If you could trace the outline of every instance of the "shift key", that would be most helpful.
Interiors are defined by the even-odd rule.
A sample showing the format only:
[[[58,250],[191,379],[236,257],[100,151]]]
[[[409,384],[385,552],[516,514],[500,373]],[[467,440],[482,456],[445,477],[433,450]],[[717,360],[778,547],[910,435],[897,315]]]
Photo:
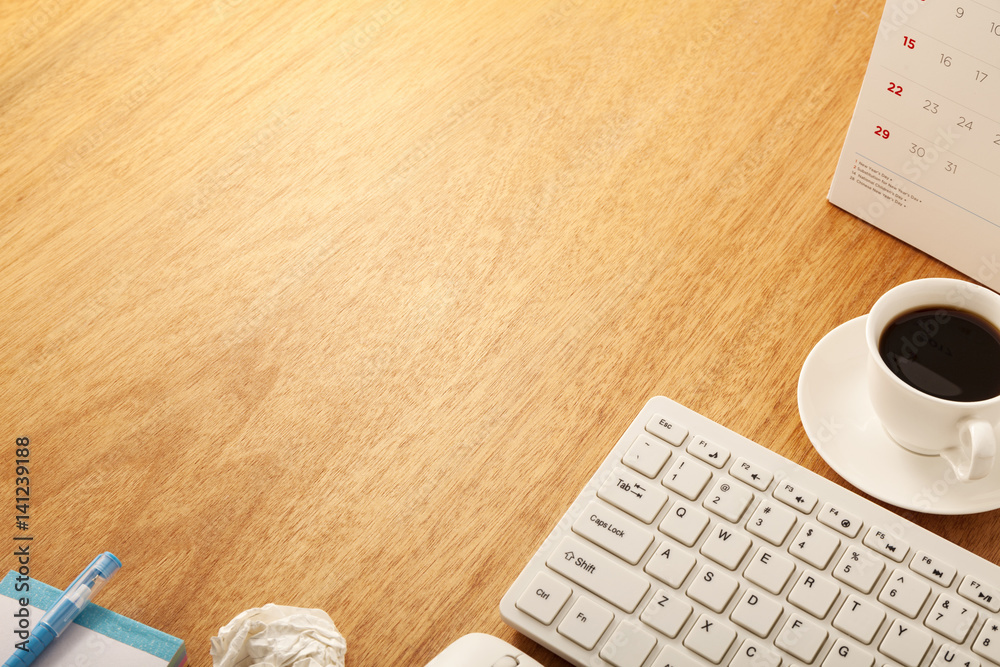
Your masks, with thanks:
[[[546,561],[547,566],[628,613],[633,612],[649,588],[649,584],[646,579],[635,574],[614,559],[572,537],[564,537],[557,548]]]

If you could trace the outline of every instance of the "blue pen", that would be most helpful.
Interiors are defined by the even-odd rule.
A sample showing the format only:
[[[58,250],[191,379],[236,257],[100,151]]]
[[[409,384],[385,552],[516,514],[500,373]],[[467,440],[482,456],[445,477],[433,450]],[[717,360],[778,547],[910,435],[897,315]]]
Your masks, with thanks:
[[[3,667],[28,667],[42,651],[69,626],[88,602],[103,586],[121,566],[121,562],[111,552],[105,552],[93,560],[87,568],[76,578],[48,611],[43,616],[32,630],[25,649],[16,648],[13,654],[3,663]]]

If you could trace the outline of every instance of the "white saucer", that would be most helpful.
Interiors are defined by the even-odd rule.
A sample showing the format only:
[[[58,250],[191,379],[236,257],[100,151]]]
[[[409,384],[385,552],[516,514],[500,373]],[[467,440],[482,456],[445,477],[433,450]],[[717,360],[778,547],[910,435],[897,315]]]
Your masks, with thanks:
[[[981,512],[1000,508],[1000,465],[996,465],[987,477],[973,482],[959,482],[949,464],[942,457],[917,455],[896,444],[885,432],[869,404],[866,380],[867,350],[865,340],[866,315],[842,324],[824,337],[809,354],[800,373],[798,388],[798,400],[800,416],[806,432],[817,451],[832,468],[846,480],[869,495],[898,507],[933,514],[951,515]]]

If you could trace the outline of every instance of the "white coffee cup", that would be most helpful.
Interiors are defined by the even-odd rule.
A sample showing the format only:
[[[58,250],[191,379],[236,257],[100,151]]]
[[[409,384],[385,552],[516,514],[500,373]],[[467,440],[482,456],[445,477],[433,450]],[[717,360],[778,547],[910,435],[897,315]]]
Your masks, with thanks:
[[[866,325],[866,337],[868,352],[867,381],[870,401],[886,432],[899,445],[918,454],[943,456],[951,465],[958,479],[964,481],[982,479],[992,470],[1000,432],[1000,394],[983,400],[963,402],[941,398],[924,392],[905,382],[893,372],[882,358],[878,347],[886,326],[904,314],[925,308],[955,309],[974,313],[1000,331],[1000,294],[966,281],[941,278],[931,278],[904,283],[890,290],[877,300],[869,313]]]

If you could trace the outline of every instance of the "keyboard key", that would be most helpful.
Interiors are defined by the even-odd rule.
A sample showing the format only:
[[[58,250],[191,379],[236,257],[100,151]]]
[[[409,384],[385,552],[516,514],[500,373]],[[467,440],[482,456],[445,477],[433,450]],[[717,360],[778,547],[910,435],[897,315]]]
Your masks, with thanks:
[[[748,638],[742,643],[733,659],[729,664],[729,667],[779,667],[782,660],[781,656],[771,648],[753,639]]]
[[[660,588],[650,601],[640,616],[643,622],[670,638],[675,638],[694,609],[680,595]]]
[[[588,650],[593,649],[614,618],[614,613],[587,597],[581,596],[576,601],[558,627],[558,632]]]
[[[931,663],[930,667],[980,667],[981,663],[976,659],[963,651],[959,650],[953,646],[943,645],[939,649],[934,659]]]
[[[615,560],[586,545],[579,540],[571,537],[564,537],[559,546],[549,557],[545,563],[548,567],[630,614],[635,609],[650,586],[648,580]]]
[[[862,526],[861,519],[834,505],[833,503],[827,502],[820,511],[817,516],[818,520],[825,525],[833,528],[848,537],[852,538],[856,537]]]
[[[946,594],[940,594],[924,620],[925,625],[955,642],[962,643],[978,618],[978,613],[971,605],[964,601]]]
[[[737,522],[743,514],[747,507],[754,497],[752,491],[741,485],[737,484],[731,478],[721,477],[703,501],[703,506],[707,509],[731,522]]]
[[[932,642],[932,636],[916,627],[912,626],[901,620],[895,618],[891,623],[885,637],[878,648],[882,653],[908,667],[918,667]]]
[[[703,604],[714,612],[719,613],[725,608],[738,588],[738,583],[736,579],[724,573],[716,567],[710,564],[702,567],[687,590],[687,595],[693,599]]]
[[[760,586],[770,593],[777,595],[785,585],[794,571],[795,567],[793,562],[769,547],[761,547],[754,555],[744,573],[746,579]]]
[[[832,575],[839,580],[866,594],[870,593],[885,567],[884,562],[869,551],[861,548],[856,549],[849,547],[833,570]]]
[[[805,571],[800,576],[788,595],[788,601],[819,619],[824,619],[840,593],[840,588],[832,582],[813,572]]]
[[[681,445],[688,434],[688,430],[682,426],[658,414],[652,417],[647,423],[645,427],[646,431],[673,445],[677,446]]]
[[[875,656],[871,653],[859,647],[844,639],[838,639],[822,663],[822,667],[871,667],[874,663]]]
[[[516,602],[517,607],[540,622],[546,625],[551,623],[573,593],[570,587],[544,572],[540,572],[535,577]]]
[[[633,565],[637,563],[654,539],[653,532],[600,502],[592,501],[573,524],[573,531],[607,550]]]
[[[659,654],[654,662],[654,667],[703,667],[703,663],[689,652],[683,651],[672,645],[667,644]]]
[[[971,648],[973,652],[997,664],[1000,664],[1000,619],[994,618],[988,618],[979,633]]]
[[[940,584],[946,587],[950,586],[957,572],[956,568],[943,562],[939,559],[930,555],[923,551],[918,551],[910,563],[910,568],[930,580]]]
[[[636,475],[624,468],[616,468],[612,474],[607,478],[598,491],[598,496],[618,508],[647,524],[653,521],[665,504],[668,498],[668,494],[652,482]]]
[[[688,547],[693,546],[709,523],[709,516],[703,511],[679,501],[669,510],[659,526],[661,531]]]
[[[673,588],[679,588],[696,563],[696,558],[687,551],[668,541],[663,541],[645,567],[645,571]]]
[[[908,544],[882,530],[877,527],[874,527],[869,530],[864,539],[863,543],[870,548],[883,555],[888,557],[896,562],[901,562],[904,558],[909,550]]]
[[[746,483],[759,491],[765,491],[770,484],[773,478],[773,474],[765,468],[757,465],[741,457],[739,457],[729,471],[730,475]]]
[[[886,617],[885,611],[880,607],[851,593],[833,620],[832,625],[856,640],[866,644],[870,644]]]
[[[897,611],[911,618],[916,617],[930,593],[930,587],[926,582],[909,572],[896,568],[886,582],[878,597],[879,601]]]
[[[751,533],[766,540],[772,544],[777,546],[782,544],[796,523],[796,514],[783,505],[766,498],[757,506],[746,525],[746,529]]]
[[[713,528],[700,551],[704,555],[730,570],[736,569],[751,546],[751,539],[738,532],[730,525],[718,523]]]
[[[690,500],[695,500],[701,493],[712,476],[711,470],[703,465],[686,456],[679,456],[662,479],[662,484]]]
[[[817,496],[806,490],[796,483],[786,481],[782,481],[775,488],[772,496],[799,511],[807,514],[810,513],[817,503]]]
[[[788,549],[791,554],[820,569],[825,569],[834,553],[840,544],[840,539],[833,533],[810,522],[806,522],[792,541]]]
[[[655,647],[657,639],[653,635],[640,627],[637,623],[626,621],[621,623],[599,653],[601,657],[616,667],[640,667]]]
[[[637,437],[622,459],[624,464],[649,478],[655,478],[659,473],[671,455],[671,449],[661,441],[646,434],[643,434]]]
[[[782,605],[772,599],[753,590],[747,590],[735,607],[730,617],[732,621],[762,638],[768,635],[783,611]]]
[[[724,448],[702,437],[696,437],[691,440],[686,450],[694,456],[716,468],[722,468],[729,459],[731,453]]]
[[[1000,594],[995,587],[970,576],[966,576],[962,582],[958,589],[958,593],[964,597],[995,613],[1000,611]]]
[[[735,629],[712,617],[702,614],[697,620],[683,641],[683,645],[707,660],[718,665],[735,640],[737,635]]]
[[[820,649],[826,640],[828,633],[819,625],[809,620],[797,613],[792,613],[775,639],[775,645],[809,665],[814,661]]]

